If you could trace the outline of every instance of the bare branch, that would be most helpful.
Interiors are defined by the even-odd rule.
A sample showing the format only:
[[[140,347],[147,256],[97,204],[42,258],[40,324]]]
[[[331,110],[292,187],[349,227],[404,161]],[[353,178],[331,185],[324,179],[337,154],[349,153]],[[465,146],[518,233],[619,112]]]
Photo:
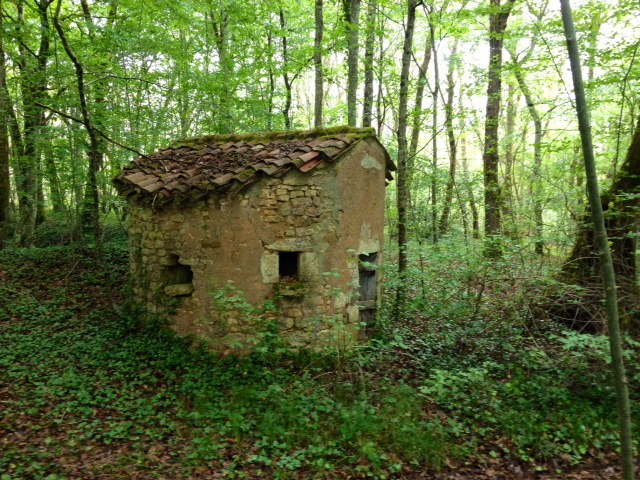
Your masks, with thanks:
[[[99,129],[94,127],[95,132],[109,142],[119,147],[134,153],[139,156],[144,157],[148,156],[133,148],[120,143],[110,137]],[[35,101],[35,105],[50,111],[64,118],[84,125],[84,121],[80,118],[58,110],[51,107]]]

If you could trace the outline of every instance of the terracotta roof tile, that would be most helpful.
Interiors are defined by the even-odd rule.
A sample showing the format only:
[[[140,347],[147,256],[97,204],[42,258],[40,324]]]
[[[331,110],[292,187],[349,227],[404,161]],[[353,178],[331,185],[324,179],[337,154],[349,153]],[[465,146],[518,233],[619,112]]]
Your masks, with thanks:
[[[316,151],[310,151],[312,152],[305,153],[299,156],[298,158],[299,158],[305,162],[307,162],[316,158],[320,156],[320,152]]]
[[[153,154],[133,160],[114,180],[114,184],[120,193],[126,196],[136,196],[141,200],[152,200],[156,206],[173,201],[181,202],[200,200],[208,195],[246,187],[261,178],[270,176],[279,177],[294,169],[306,173],[324,162],[334,162],[354,144],[366,138],[376,138],[373,129],[360,129],[344,127],[297,132],[288,132],[240,135],[209,136],[187,139]],[[390,173],[395,167],[385,151],[387,162],[387,179],[392,178]]]
[[[299,170],[304,173],[305,173],[311,170],[317,166],[322,160],[318,158],[309,161],[304,164],[304,165],[300,166]]]
[[[335,147],[324,147],[318,146],[320,147],[316,147],[315,151],[312,153],[317,153],[321,152],[323,153],[330,158],[331,158],[339,154],[342,150],[342,149]]]
[[[325,141],[318,145],[319,148],[335,147],[336,148],[341,149],[345,147],[346,143],[340,140],[334,139],[330,139]]]

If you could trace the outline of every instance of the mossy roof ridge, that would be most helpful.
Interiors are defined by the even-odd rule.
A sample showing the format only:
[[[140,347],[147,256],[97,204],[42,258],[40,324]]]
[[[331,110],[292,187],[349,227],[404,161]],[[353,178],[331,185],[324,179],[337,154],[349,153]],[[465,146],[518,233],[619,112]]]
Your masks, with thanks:
[[[376,135],[375,129],[371,127],[362,128],[346,126],[335,126],[333,127],[324,127],[300,131],[286,130],[288,131],[256,132],[236,134],[221,134],[205,135],[190,137],[178,140],[171,144],[169,148],[192,147],[204,144],[221,144],[229,142],[238,142],[243,141],[249,144],[270,143],[278,141],[301,140],[312,138],[330,138],[338,134],[342,134],[354,140],[359,140],[367,137]]]
[[[343,126],[302,131],[293,131],[228,135],[207,135],[184,140],[155,153],[132,161],[114,180],[114,185],[121,194],[130,197],[136,197],[143,201],[151,201],[155,207],[172,202],[182,204],[200,200],[210,195],[243,189],[263,177],[281,177],[291,171],[308,172],[325,162],[336,162],[364,139],[371,139],[379,146],[385,158],[387,170],[387,180],[392,178],[390,172],[396,169],[388,154],[378,140],[372,128],[356,128]]]

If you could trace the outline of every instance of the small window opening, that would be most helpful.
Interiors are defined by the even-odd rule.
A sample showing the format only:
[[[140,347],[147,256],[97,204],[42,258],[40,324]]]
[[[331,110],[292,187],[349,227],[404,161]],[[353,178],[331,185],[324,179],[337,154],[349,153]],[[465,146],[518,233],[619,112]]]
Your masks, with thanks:
[[[299,280],[300,258],[300,252],[283,252],[279,252],[279,273],[280,281],[295,280]]]
[[[193,277],[193,273],[190,266],[188,265],[181,264],[178,255],[173,254],[169,256],[168,265],[165,270],[165,281],[168,283],[173,284],[192,283]]]
[[[181,263],[178,255],[173,254],[168,258],[167,265],[163,271],[163,281],[168,287],[175,286],[170,288],[165,288],[165,293],[171,296],[179,296],[190,295],[193,290],[192,284],[193,278],[193,272],[190,266],[182,264]]]

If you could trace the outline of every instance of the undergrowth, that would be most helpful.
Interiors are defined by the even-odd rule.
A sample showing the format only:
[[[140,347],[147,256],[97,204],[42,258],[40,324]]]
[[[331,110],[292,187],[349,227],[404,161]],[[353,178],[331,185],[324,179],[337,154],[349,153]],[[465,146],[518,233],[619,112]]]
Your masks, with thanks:
[[[113,478],[188,478],[220,474],[227,478],[332,478],[351,475],[375,478],[410,478],[414,473],[459,464],[482,464],[500,458],[546,469],[551,458],[570,464],[617,449],[615,397],[609,380],[607,349],[602,337],[576,333],[530,318],[526,284],[544,275],[543,266],[532,275],[530,266],[514,256],[491,268],[472,252],[452,254],[449,248],[422,250],[424,258],[412,258],[412,302],[401,325],[386,321],[378,339],[338,360],[334,354],[284,353],[281,349],[242,358],[216,358],[193,340],[183,339],[153,325],[139,325],[130,314],[118,317],[110,308],[113,301],[122,305],[129,294],[124,286],[112,298],[104,285],[126,285],[128,261],[124,242],[106,244],[108,272],[97,271],[93,250],[72,245],[0,252],[0,440],[0,478],[87,478],[108,475]],[[638,411],[638,344],[629,339],[626,346],[636,419]],[[394,277],[388,268],[388,292],[393,292]]]

